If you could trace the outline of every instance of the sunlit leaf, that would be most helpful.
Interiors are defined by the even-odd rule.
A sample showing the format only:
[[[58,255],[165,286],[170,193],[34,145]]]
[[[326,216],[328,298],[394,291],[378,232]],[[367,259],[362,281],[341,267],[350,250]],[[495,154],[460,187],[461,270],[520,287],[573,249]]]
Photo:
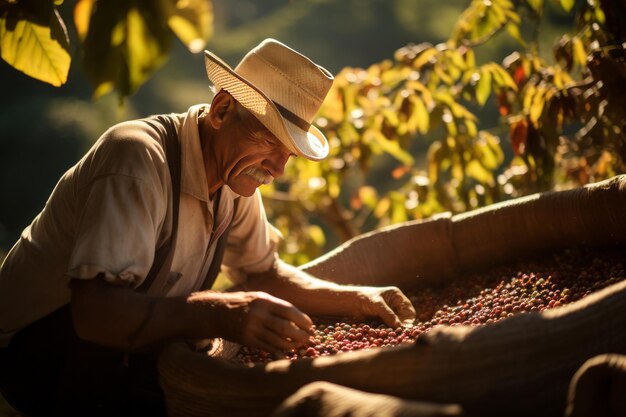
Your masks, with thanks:
[[[384,151],[405,164],[409,165],[413,165],[414,160],[411,154],[401,148],[398,142],[387,139],[380,131],[373,129],[368,129],[364,134],[364,140],[371,141],[379,145]]]
[[[506,25],[506,30],[509,35],[519,43],[522,47],[526,47],[526,42],[523,38],[520,31],[519,25],[514,23],[510,23]]]
[[[372,209],[375,208],[378,202],[378,194],[375,188],[371,186],[361,186],[358,191],[358,195],[363,204]]]
[[[487,71],[481,71],[480,76],[476,88],[476,96],[477,102],[481,105],[485,104],[490,94],[491,90],[491,73]]]
[[[420,53],[413,62],[413,67],[418,69],[420,68],[427,63],[428,63],[435,58],[434,57],[440,52],[435,48],[430,48]]]
[[[323,231],[320,226],[314,225],[310,225],[307,229],[307,233],[310,238],[314,243],[316,246],[321,247],[325,245],[326,241],[325,235]]]
[[[380,218],[381,218],[386,215],[389,210],[391,206],[391,202],[389,198],[387,197],[383,197],[385,198],[380,199],[374,211],[374,213],[375,217]]]
[[[472,137],[476,136],[477,132],[477,128],[476,123],[472,120],[466,119],[465,122],[466,127],[468,136]]]
[[[193,54],[202,51],[205,47],[212,34],[213,14],[210,1],[204,0],[161,0],[168,16],[167,21],[169,26],[176,35],[187,47]]]
[[[429,147],[427,154],[428,166],[428,176],[432,183],[436,183],[438,179],[439,165],[440,165],[442,144],[438,141],[432,143]]]
[[[12,8],[0,17],[0,55],[7,63],[31,77],[55,86],[61,86],[66,82],[71,62],[67,33],[62,20],[56,9],[52,9],[49,17],[45,21]]]
[[[418,97],[412,94],[409,98],[414,105],[413,112],[409,120],[410,124],[415,126],[420,133],[424,134],[428,132],[430,123],[430,117],[425,105],[423,101]]]
[[[523,104],[523,108],[526,110],[530,109],[532,103],[536,92],[536,86],[533,84],[528,83],[525,89],[524,88]]]
[[[96,3],[84,43],[85,54],[84,58],[86,71],[93,84],[96,94],[104,90],[105,86],[114,85],[121,98],[134,93],[147,79],[152,73],[164,63],[170,48],[171,36],[163,11],[157,4],[150,2],[139,2],[137,6],[124,0],[108,0]]]
[[[78,35],[81,40],[84,40],[88,32],[89,28],[89,23],[91,18],[91,14],[96,0],[78,0],[74,8],[73,14],[75,27]]]
[[[330,197],[334,199],[338,197],[340,193],[341,190],[339,178],[338,174],[334,172],[332,172],[327,175],[326,179],[328,183],[328,193]]]
[[[492,62],[489,66],[490,71],[492,72],[493,78],[497,86],[502,87],[507,87],[515,91],[517,90],[517,86],[515,82],[508,72],[503,68],[499,65]]]
[[[533,97],[532,103],[529,110],[529,118],[532,123],[536,125],[542,113],[544,108],[546,91],[544,88],[538,88],[535,95]]]
[[[489,183],[493,182],[493,175],[491,171],[487,169],[477,160],[470,160],[466,165],[466,173],[469,177],[473,178],[482,183]]]
[[[452,154],[451,163],[451,165],[450,165],[452,177],[459,182],[463,180],[465,173],[458,154]]]
[[[480,138],[475,145],[481,163],[485,168],[493,171],[498,168],[504,159],[504,155],[499,143],[499,139],[495,136],[485,131],[480,131]]]
[[[580,38],[578,37],[573,37],[571,41],[572,42],[573,54],[574,62],[578,65],[582,67],[586,65],[587,58],[587,54]]]
[[[560,3],[562,7],[566,12],[570,12],[572,9],[575,3],[575,0],[560,0]]]
[[[391,210],[390,223],[395,224],[400,223],[408,220],[406,207],[405,206],[405,201],[406,199],[404,195],[398,192],[393,192],[392,190],[389,194],[391,201]]]
[[[529,5],[537,14],[541,14],[543,10],[543,0],[526,0]]]
[[[457,21],[450,38],[453,43],[460,41],[471,44],[478,44],[483,42],[499,30],[503,26],[510,21],[518,21],[518,16],[513,10],[514,6],[511,2],[505,1],[496,1],[472,0],[471,4],[462,14]]]
[[[466,68],[468,69],[472,69],[476,66],[475,59],[475,54],[473,50],[474,49],[468,48],[465,53]]]
[[[445,55],[454,65],[460,69],[465,69],[466,67],[466,63],[460,53],[457,49],[451,49],[446,51]]]

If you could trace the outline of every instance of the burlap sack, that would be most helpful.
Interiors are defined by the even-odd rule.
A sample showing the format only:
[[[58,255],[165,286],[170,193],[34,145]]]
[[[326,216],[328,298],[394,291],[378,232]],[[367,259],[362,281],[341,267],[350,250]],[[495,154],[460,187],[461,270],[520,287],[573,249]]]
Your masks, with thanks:
[[[569,390],[566,417],[611,417],[626,416],[626,356],[617,354],[606,354],[594,357],[585,362],[573,377]]]
[[[462,415],[462,410],[458,405],[440,404],[402,400],[396,397],[385,395],[368,393],[326,382],[319,381],[304,386],[280,404],[278,408],[272,413],[270,417],[456,417]]]
[[[354,238],[334,250],[301,268],[321,278],[343,283],[355,283],[365,285],[395,285],[405,288],[418,287],[459,277],[462,273],[551,251],[577,247],[617,246],[626,244],[626,175],[572,190],[531,195],[454,216],[443,215],[424,221],[414,221],[392,226]]]
[[[265,416],[301,387],[316,381],[326,381],[364,391],[398,397],[408,400],[460,405],[467,416],[562,416],[565,409],[568,385],[573,375],[588,358],[609,352],[626,354],[626,281],[622,281],[572,304],[541,313],[517,315],[484,327],[441,327],[419,337],[417,344],[290,362],[285,360],[249,367],[228,362],[233,350],[224,349],[220,354],[196,352],[183,342],[173,344],[161,355],[159,367],[170,414],[176,416]],[[626,175],[577,190],[532,196],[462,215],[404,224],[357,238],[321,259],[306,266],[305,270],[327,279],[360,284],[395,285],[406,288],[462,278],[465,271],[568,247],[623,247],[626,243]]]

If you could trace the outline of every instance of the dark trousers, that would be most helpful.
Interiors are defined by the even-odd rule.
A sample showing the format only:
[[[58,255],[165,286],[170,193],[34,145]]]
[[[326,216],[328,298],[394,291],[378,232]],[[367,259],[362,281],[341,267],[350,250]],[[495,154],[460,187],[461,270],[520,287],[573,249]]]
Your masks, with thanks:
[[[51,416],[166,416],[162,392],[158,384],[156,354],[135,354],[125,358],[121,351],[101,346],[79,339],[73,328],[69,306],[65,306],[14,334],[8,347],[0,349],[0,390],[8,402],[22,414],[28,417]]]

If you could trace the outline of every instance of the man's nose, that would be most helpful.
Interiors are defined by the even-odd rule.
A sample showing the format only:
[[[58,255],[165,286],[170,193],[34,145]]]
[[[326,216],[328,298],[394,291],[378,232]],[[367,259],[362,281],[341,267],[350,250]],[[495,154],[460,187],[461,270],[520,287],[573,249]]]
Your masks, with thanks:
[[[264,168],[268,170],[271,175],[275,178],[277,178],[283,175],[285,166],[290,156],[290,153],[284,152],[275,152],[269,157],[265,159],[263,164]]]

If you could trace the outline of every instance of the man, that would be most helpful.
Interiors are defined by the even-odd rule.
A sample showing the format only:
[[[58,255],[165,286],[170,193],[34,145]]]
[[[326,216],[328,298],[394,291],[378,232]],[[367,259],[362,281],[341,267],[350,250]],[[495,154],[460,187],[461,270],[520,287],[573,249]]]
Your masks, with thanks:
[[[220,337],[278,354],[282,351],[295,348],[307,342],[312,324],[309,315],[378,317],[393,327],[415,318],[415,311],[406,297],[395,287],[382,288],[343,286],[319,280],[277,259],[276,250],[280,234],[268,224],[257,187],[281,176],[290,156],[321,160],[329,153],[326,138],[311,123],[332,83],[332,76],[323,68],[278,41],[267,39],[247,54],[234,70],[209,51],[205,52],[207,74],[217,90],[211,105],[196,105],[183,114],[162,116],[121,123],[108,130],[84,157],[61,178],[42,212],[24,232],[0,268],[0,347],[0,385],[7,399],[27,415],[116,415],[164,412],[156,379],[155,355],[163,344],[176,338],[197,339]],[[222,293],[209,290],[220,266],[244,291]]]

